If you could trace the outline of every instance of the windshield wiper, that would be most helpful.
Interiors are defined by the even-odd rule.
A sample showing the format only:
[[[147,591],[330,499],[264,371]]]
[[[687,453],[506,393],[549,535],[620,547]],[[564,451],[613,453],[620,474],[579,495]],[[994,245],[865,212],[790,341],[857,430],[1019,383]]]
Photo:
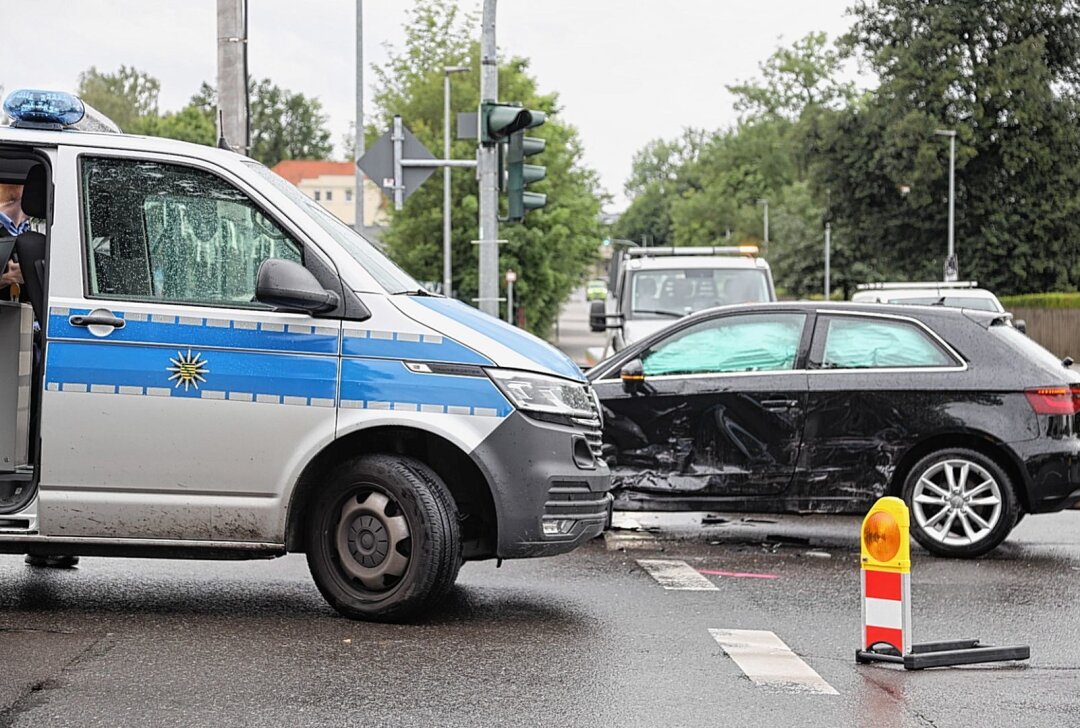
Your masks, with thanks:
[[[440,297],[442,296],[423,288],[416,289],[413,289],[397,291],[390,295],[404,295],[430,297]]]
[[[680,318],[686,314],[679,312],[664,310],[654,310],[632,309],[631,313],[640,313],[661,315],[665,315]]]

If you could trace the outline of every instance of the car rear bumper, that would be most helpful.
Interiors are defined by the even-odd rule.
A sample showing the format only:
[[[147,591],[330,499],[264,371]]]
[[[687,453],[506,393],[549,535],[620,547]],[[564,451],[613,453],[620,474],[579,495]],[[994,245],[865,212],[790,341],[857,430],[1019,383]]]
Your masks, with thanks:
[[[1021,461],[1027,483],[1027,506],[1030,513],[1053,512],[1080,506],[1080,439],[1071,438],[1042,438],[1014,444],[1013,447]]]

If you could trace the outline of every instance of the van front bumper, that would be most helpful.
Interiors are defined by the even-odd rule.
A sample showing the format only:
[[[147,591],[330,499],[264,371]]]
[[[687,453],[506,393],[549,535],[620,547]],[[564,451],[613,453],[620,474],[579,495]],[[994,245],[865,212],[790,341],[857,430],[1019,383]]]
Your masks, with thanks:
[[[588,439],[586,430],[570,426],[539,421],[515,411],[473,451],[473,458],[487,477],[491,488],[498,520],[497,558],[525,558],[555,555],[568,552],[603,532],[610,508],[611,477],[606,464],[594,458],[586,460],[581,457],[583,439]]]

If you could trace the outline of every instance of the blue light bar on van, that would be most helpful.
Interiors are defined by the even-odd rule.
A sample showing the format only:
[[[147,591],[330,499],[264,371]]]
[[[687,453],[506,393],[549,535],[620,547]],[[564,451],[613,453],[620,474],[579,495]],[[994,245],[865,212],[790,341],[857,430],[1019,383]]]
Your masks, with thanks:
[[[69,93],[28,89],[21,89],[9,94],[3,105],[4,110],[14,121],[14,125],[37,126],[35,125],[66,127],[71,126],[82,120],[86,112],[83,102],[77,97]]]

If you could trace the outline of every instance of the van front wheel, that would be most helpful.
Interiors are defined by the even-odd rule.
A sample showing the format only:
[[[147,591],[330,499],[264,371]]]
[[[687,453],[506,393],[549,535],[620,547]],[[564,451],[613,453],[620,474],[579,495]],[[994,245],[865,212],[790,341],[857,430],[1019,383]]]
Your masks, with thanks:
[[[319,491],[309,509],[306,550],[310,571],[321,593],[336,610],[349,618],[376,621],[402,621],[423,613],[450,589],[458,575],[461,547],[456,507],[444,483],[429,467],[412,458],[387,455],[367,455],[347,461],[332,473],[326,486]]]

